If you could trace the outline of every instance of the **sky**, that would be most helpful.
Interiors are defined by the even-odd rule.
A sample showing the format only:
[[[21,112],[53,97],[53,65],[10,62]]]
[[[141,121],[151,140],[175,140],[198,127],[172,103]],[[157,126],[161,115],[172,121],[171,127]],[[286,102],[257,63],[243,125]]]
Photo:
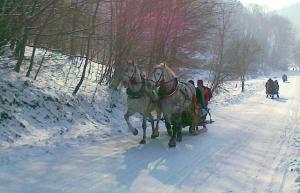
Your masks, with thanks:
[[[279,9],[289,5],[300,1],[300,0],[240,0],[240,2],[241,2],[245,5],[254,3],[257,4],[264,6],[266,6],[268,9],[273,10]]]

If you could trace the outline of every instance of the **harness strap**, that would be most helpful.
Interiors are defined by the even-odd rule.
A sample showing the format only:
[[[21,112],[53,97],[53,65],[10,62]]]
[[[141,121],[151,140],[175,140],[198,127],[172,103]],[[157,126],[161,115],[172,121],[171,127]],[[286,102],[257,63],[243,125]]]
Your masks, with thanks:
[[[177,78],[175,78],[167,82],[168,83],[172,81],[175,81],[175,83],[172,88],[169,92],[167,91],[165,85],[160,86],[158,91],[158,95],[161,99],[164,98],[168,98],[172,96],[177,92],[178,88],[179,82]]]

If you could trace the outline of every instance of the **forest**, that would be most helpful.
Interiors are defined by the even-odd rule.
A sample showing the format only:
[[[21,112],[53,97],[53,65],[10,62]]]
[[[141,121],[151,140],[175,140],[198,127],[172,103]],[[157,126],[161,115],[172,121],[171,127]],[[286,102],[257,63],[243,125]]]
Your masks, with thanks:
[[[247,74],[254,74],[260,71],[267,72],[273,69],[287,69],[288,65],[292,63],[300,64],[300,43],[296,38],[296,32],[292,24],[288,19],[257,5],[246,7],[238,1],[234,0],[169,0],[165,1],[157,0],[53,0],[0,0],[0,53],[4,54],[6,49],[13,51],[13,56],[17,61],[14,66],[15,71],[36,79],[44,60],[38,62],[35,57],[36,49],[43,48],[46,54],[47,50],[55,51],[71,57],[73,67],[80,69],[78,85],[73,89],[73,94],[77,93],[91,68],[98,68],[96,75],[98,84],[107,84],[117,87],[121,80],[127,60],[133,60],[147,72],[156,64],[165,62],[174,67],[190,66],[210,70],[212,75],[211,86],[213,91],[219,87],[227,79],[238,79],[243,83]],[[26,45],[33,48],[30,58],[24,57]],[[103,65],[100,69],[99,64]]]

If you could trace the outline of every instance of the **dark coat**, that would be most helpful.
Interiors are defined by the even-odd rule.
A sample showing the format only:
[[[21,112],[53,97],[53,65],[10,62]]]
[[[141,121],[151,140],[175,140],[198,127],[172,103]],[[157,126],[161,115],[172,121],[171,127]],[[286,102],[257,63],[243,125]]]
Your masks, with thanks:
[[[201,106],[202,108],[206,108],[204,100],[204,97],[202,88],[196,87],[196,94],[198,102]]]

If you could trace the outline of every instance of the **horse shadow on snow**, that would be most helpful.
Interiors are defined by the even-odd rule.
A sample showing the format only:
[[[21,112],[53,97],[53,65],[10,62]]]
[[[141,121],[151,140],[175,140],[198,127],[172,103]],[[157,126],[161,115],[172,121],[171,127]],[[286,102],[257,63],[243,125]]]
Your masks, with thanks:
[[[177,144],[176,148],[169,148],[167,143],[169,138],[166,132],[162,132],[159,138],[154,140],[150,140],[146,145],[142,145],[128,149],[123,155],[123,167],[116,172],[116,178],[119,184],[128,188],[135,184],[139,184],[149,180],[157,182],[162,185],[167,186],[175,186],[185,179],[187,175],[191,174],[194,169],[193,165],[204,159],[203,152],[206,154],[215,150],[216,146],[221,144],[216,145],[209,142],[212,141],[219,140],[218,137],[208,132],[199,134],[196,136],[189,135],[186,127],[183,131],[183,140]],[[211,137],[207,137],[208,134]]]

